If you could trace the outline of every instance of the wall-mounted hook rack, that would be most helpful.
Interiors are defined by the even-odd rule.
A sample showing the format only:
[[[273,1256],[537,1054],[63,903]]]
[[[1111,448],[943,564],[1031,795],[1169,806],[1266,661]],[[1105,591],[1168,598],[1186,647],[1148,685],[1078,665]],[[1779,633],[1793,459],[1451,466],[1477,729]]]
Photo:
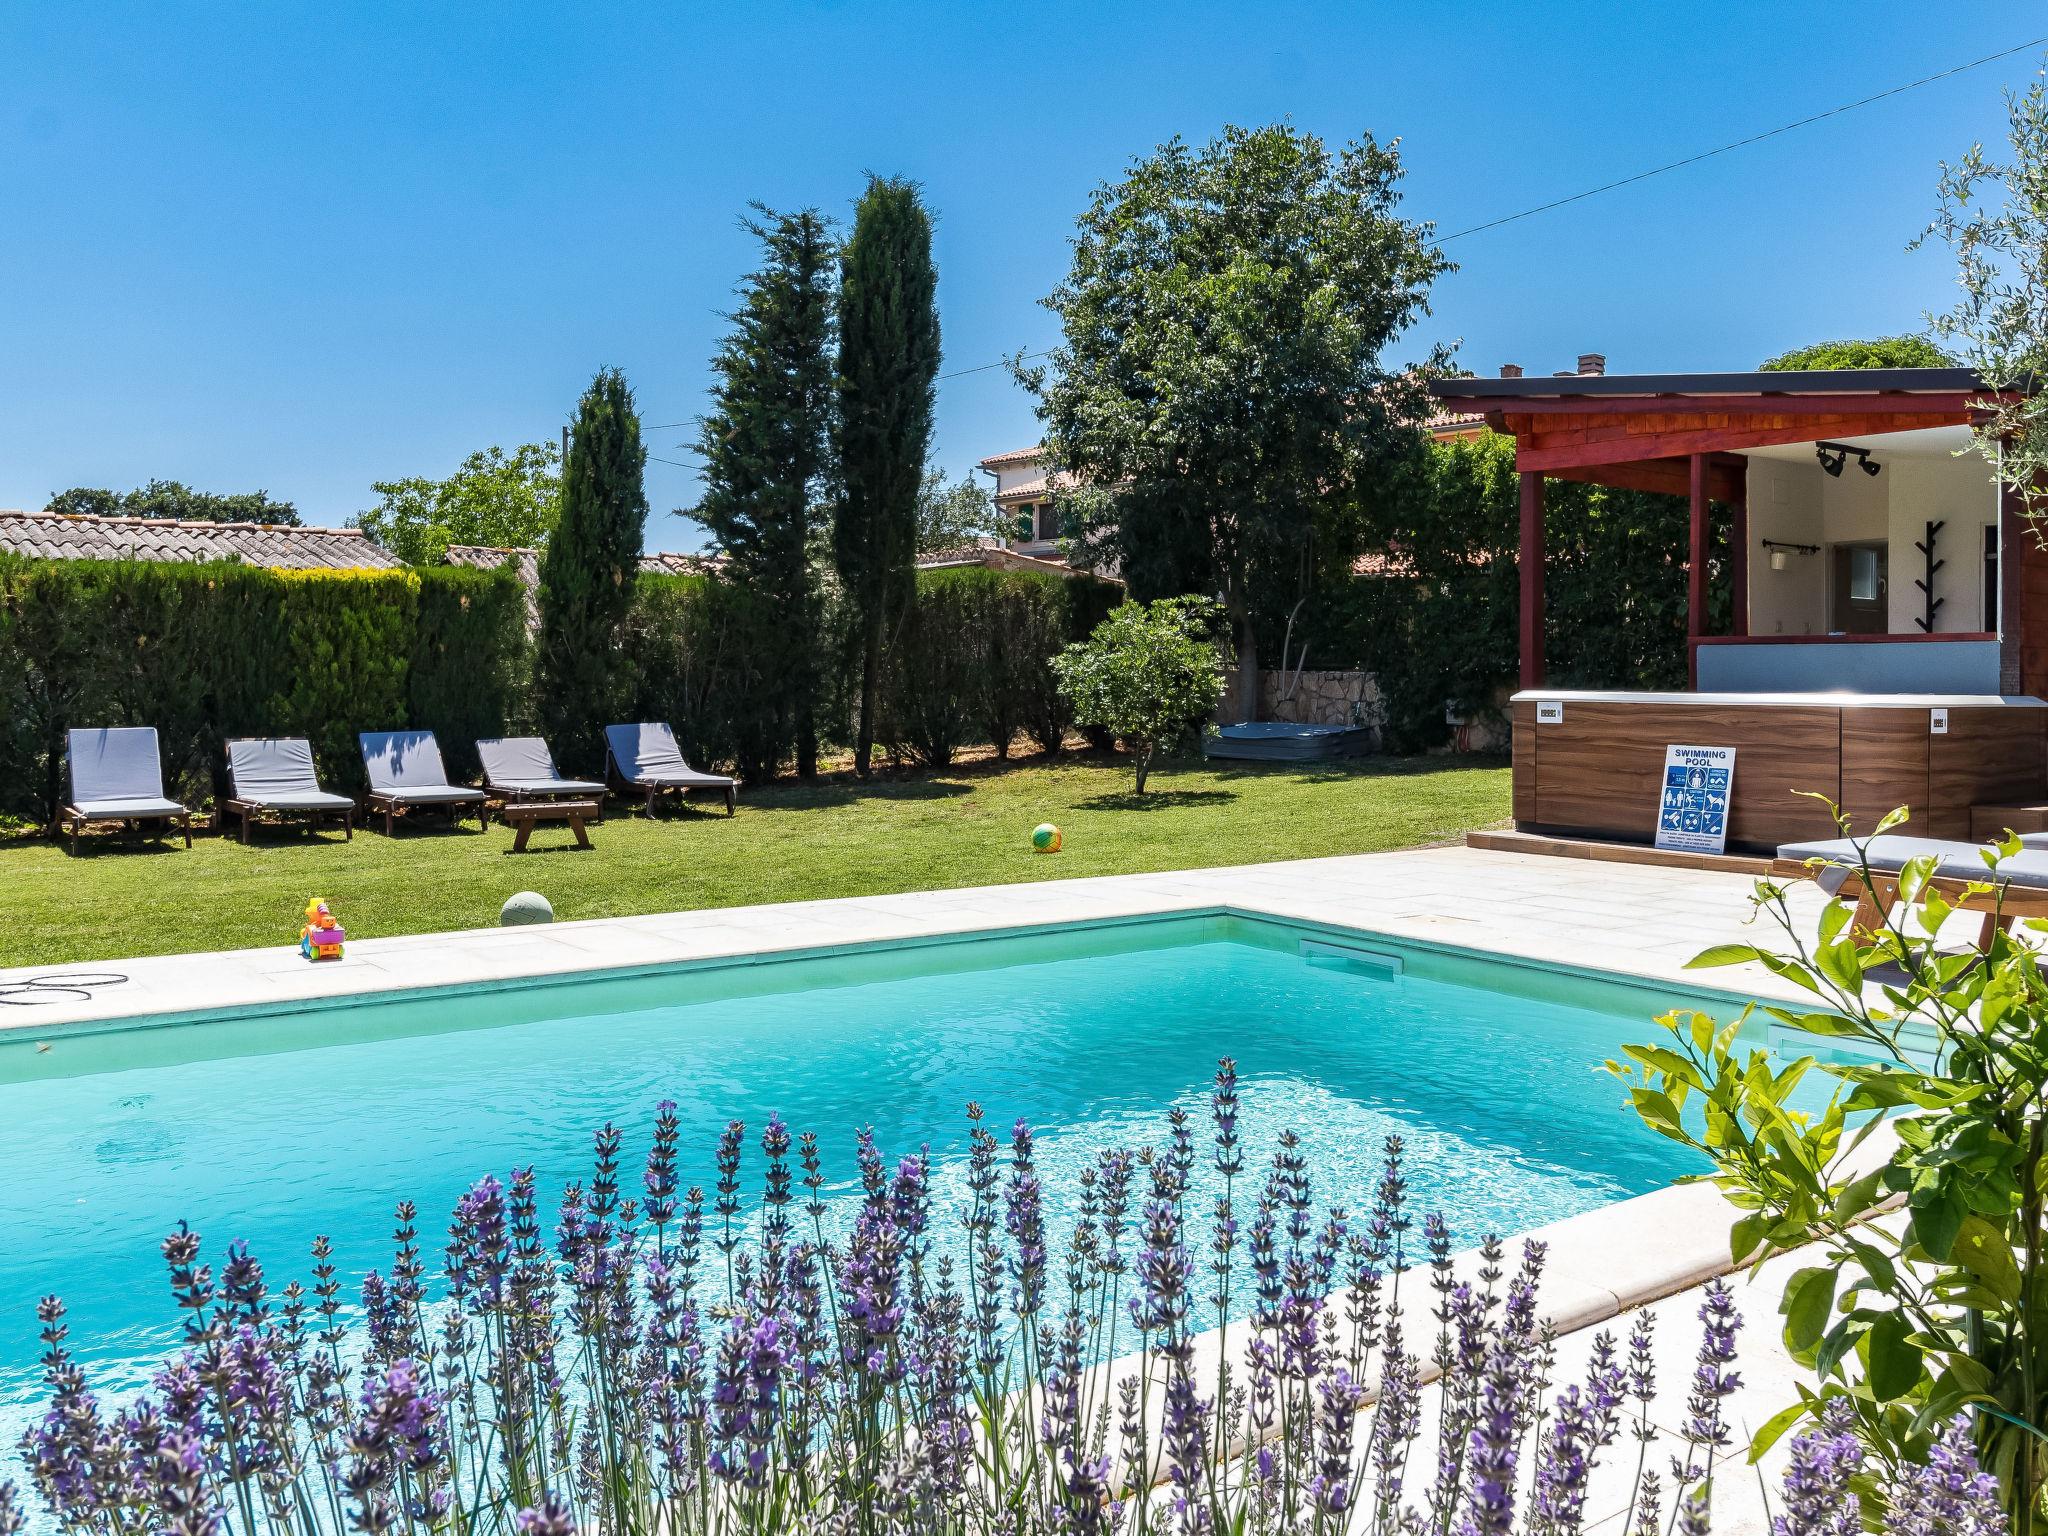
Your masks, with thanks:
[[[1937,558],[1935,553],[1938,536],[1945,524],[1945,520],[1928,520],[1925,525],[1925,541],[1916,541],[1914,548],[1922,554],[1925,571],[1924,578],[1916,578],[1914,584],[1923,594],[1924,616],[1915,620],[1921,630],[1930,633],[1934,631],[1937,612],[1946,600],[1934,595],[1935,574],[1946,564],[1945,560]]]

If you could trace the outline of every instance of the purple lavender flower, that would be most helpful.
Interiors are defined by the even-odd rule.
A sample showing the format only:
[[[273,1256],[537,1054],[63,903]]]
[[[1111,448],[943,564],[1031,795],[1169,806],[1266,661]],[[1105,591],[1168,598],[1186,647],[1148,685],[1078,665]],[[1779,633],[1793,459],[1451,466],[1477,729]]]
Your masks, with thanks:
[[[654,1134],[643,1178],[643,1211],[656,1230],[658,1250],[666,1226],[675,1216],[678,1185],[677,1156],[680,1125],[674,1100],[664,1100],[658,1105]]]
[[[1704,1329],[1688,1400],[1684,1436],[1687,1452],[1682,1460],[1674,1459],[1673,1475],[1680,1490],[1711,1473],[1714,1451],[1728,1445],[1731,1439],[1723,1404],[1741,1385],[1740,1375],[1728,1369],[1736,1356],[1736,1337],[1743,1323],[1727,1285],[1717,1278],[1706,1286],[1698,1313]],[[1680,1523],[1685,1519],[1684,1506],[1680,1507]]]
[[[1817,1427],[1793,1439],[1790,1450],[1790,1463],[1783,1479],[1784,1508],[1772,1523],[1773,1536],[1857,1536],[1862,1528],[1860,1501],[1849,1485],[1862,1466],[1863,1449],[1856,1435],[1854,1410],[1846,1398],[1834,1397],[1823,1406]]]
[[[1219,1061],[1212,1097],[1212,1118],[1215,1129],[1215,1167],[1228,1178],[1242,1171],[1244,1163],[1238,1132],[1239,1102],[1237,1068],[1233,1058],[1225,1057]]]
[[[548,1493],[537,1506],[520,1510],[515,1519],[517,1536],[578,1536],[578,1525],[569,1503],[552,1493]]]
[[[1949,1422],[1931,1447],[1925,1464],[1902,1467],[1891,1497],[1886,1529],[1894,1536],[2003,1536],[2010,1527],[2001,1504],[1997,1479],[1981,1470],[1972,1442],[1969,1418],[1965,1413]]]

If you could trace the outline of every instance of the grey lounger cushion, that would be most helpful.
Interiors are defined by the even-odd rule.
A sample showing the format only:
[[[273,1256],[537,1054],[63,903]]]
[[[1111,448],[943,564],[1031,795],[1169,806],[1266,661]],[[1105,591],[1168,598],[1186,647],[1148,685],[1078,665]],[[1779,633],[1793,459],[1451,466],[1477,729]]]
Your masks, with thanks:
[[[606,726],[607,746],[621,776],[631,783],[648,786],[723,788],[735,787],[736,781],[730,777],[696,771],[687,764],[668,724],[661,722]]]
[[[72,729],[68,734],[68,762],[72,808],[87,818],[122,819],[185,814],[188,808],[164,796],[157,733],[153,727]]]
[[[481,801],[484,797],[482,790],[450,785],[434,734],[429,731],[359,732],[359,739],[372,794],[404,803],[429,804]]]
[[[495,789],[534,794],[556,793],[601,794],[606,788],[602,783],[561,777],[545,740],[538,737],[480,739],[476,743],[487,784]]]
[[[354,807],[349,798],[320,789],[309,740],[301,738],[236,739],[227,744],[229,770],[236,799],[267,808],[306,810],[348,810]]]
[[[1968,842],[1888,834],[1865,841],[1862,857],[1874,871],[1896,872],[1910,859],[1932,855],[1937,861],[1934,872],[1941,878],[1995,882],[2048,890],[2048,848],[2027,847],[2019,854],[1999,862],[1995,873],[1984,863],[1985,846]],[[1818,883],[1831,894],[1839,889],[1860,864],[1856,841],[1842,837],[1783,845],[1777,850],[1780,859],[1828,861],[1818,873]]]

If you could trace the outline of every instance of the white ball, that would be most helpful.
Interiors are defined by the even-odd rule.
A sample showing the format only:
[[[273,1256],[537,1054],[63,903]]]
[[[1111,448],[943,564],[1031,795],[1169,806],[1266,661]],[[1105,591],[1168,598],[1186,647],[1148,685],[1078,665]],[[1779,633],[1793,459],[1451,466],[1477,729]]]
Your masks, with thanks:
[[[503,905],[500,920],[501,926],[507,926],[551,923],[554,917],[551,905],[545,897],[537,892],[523,891],[512,896]]]

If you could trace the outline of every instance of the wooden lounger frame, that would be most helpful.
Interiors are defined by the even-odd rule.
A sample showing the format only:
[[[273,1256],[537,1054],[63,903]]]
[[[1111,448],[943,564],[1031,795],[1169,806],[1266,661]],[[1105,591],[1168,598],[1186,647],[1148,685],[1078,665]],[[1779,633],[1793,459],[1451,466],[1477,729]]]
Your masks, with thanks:
[[[2016,919],[2048,918],[2048,890],[2022,886],[1998,878],[1988,866],[1982,882],[1935,875],[1926,880],[1923,888],[1937,892],[1952,908],[1982,913],[1979,949],[1989,949],[1995,931],[2008,930]],[[1861,868],[1833,865],[1846,870],[1846,879],[1830,899],[1855,902],[1851,927],[1869,932],[1879,928],[1899,901],[1900,872],[1871,869],[1867,876]],[[1805,860],[1779,858],[1773,862],[1772,875],[1785,879],[1811,879],[1818,873],[1815,865]],[[1971,890],[1973,884],[1991,884],[1992,890]]]
[[[144,822],[160,822],[172,824],[183,834],[184,845],[188,850],[192,847],[191,812],[187,809],[171,812],[160,812],[137,815],[91,814],[83,811],[67,804],[58,818],[68,833],[70,854],[78,854],[79,834],[85,826],[94,822],[120,822],[138,830]]]
[[[487,794],[476,800],[426,801],[407,804],[403,791],[389,792],[369,791],[365,797],[370,813],[382,813],[384,835],[393,836],[396,817],[410,811],[446,809],[450,814],[452,826],[458,825],[466,813],[473,810],[478,815],[480,830],[488,829],[491,800]]]
[[[624,796],[644,796],[643,811],[651,816],[658,797],[664,793],[674,793],[684,798],[693,790],[723,792],[728,817],[736,815],[737,783],[729,782],[722,786],[713,784],[695,785],[674,785],[650,783],[626,778],[608,747],[606,753],[606,779],[616,792]]]
[[[221,803],[224,816],[239,816],[241,823],[239,839],[244,845],[250,844],[252,825],[260,814],[268,811],[280,818],[280,824],[303,821],[309,829],[316,830],[324,818],[340,817],[346,840],[351,841],[355,807],[351,805],[342,808],[273,806],[265,802],[232,797]]]

